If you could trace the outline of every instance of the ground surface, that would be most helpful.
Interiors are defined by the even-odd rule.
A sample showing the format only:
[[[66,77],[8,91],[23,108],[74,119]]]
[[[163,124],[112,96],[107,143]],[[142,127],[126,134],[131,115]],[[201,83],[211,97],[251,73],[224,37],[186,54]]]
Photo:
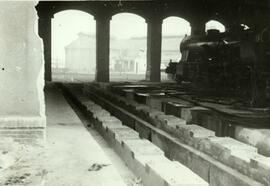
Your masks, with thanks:
[[[1,140],[0,145],[0,186],[6,185],[13,186],[21,185],[34,186],[44,185],[44,179],[47,172],[43,165],[44,165],[45,155],[43,146],[29,146],[21,144],[15,142],[11,139],[6,138]]]
[[[62,73],[52,71],[52,80],[55,82],[70,82],[74,83],[91,82],[95,80],[95,74],[88,74],[70,73]],[[136,82],[145,80],[145,74],[138,74],[120,73],[111,73],[110,76],[110,81],[113,82]],[[165,72],[161,72],[161,81],[164,82],[172,82],[172,80],[168,79],[167,75]]]
[[[41,185],[52,186],[120,186],[125,185],[132,186],[139,185],[138,180],[109,146],[97,132],[92,129],[87,130],[82,123],[82,122],[69,105],[60,92],[55,86],[48,86],[46,90],[46,104],[47,126],[47,141],[45,146],[30,146],[19,144],[9,139],[0,142],[0,185],[10,185],[14,186],[18,185],[37,186]],[[87,120],[83,120],[84,124],[87,124]]]

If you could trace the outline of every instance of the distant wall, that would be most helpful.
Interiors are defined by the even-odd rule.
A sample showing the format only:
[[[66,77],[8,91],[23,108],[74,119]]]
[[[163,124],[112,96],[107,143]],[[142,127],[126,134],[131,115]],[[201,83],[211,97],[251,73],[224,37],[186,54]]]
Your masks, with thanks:
[[[66,67],[68,70],[68,71],[76,73],[90,73],[94,74],[95,72],[96,65],[95,63],[96,57],[95,50],[91,50],[86,48],[66,48],[65,52],[66,56]]]
[[[44,73],[43,64],[44,64],[42,48],[42,41],[38,36],[37,23],[38,19],[35,8],[37,2],[31,1],[0,1],[0,20],[1,24],[0,29],[0,106],[0,129],[7,130],[16,129],[31,130],[36,128],[43,129],[45,124],[45,109],[43,88],[44,86]],[[41,137],[43,135],[42,131],[37,136]],[[4,130],[3,134],[8,134]]]

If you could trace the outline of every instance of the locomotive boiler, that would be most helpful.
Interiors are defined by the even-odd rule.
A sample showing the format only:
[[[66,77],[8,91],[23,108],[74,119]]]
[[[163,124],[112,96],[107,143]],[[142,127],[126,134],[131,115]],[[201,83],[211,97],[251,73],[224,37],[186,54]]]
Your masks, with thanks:
[[[183,39],[180,45],[180,51],[182,54],[181,60],[178,62],[170,63],[165,72],[171,75],[178,82],[190,82],[193,88],[197,90],[207,91],[210,94],[221,96],[226,96],[237,97],[245,100],[245,104],[254,107],[266,107],[269,100],[270,59],[270,35],[269,28],[266,28],[259,33],[255,33],[250,30],[245,30],[241,28],[238,31],[221,33],[217,30],[208,30],[205,35],[193,36],[188,36]]]

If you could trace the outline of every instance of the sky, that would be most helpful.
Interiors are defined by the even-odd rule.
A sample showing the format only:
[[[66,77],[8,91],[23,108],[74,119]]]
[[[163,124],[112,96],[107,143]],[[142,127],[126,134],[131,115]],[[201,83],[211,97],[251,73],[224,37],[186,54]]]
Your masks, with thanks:
[[[93,16],[84,12],[73,10],[68,10],[55,14],[52,20],[52,39],[53,44],[52,49],[53,55],[53,59],[57,58],[63,61],[64,59],[64,47],[76,39],[79,32],[85,32],[95,34],[95,21]],[[123,38],[137,37],[146,36],[147,32],[147,24],[143,18],[134,14],[125,13],[121,13],[112,17],[110,24],[110,33],[112,37]],[[179,19],[181,18],[172,17],[167,19],[163,21],[163,29],[162,31],[164,35],[183,35],[190,32],[190,28],[189,23],[184,20]]]
[[[211,29],[217,29],[221,31],[219,32],[224,32],[225,30],[225,26],[217,21],[212,20],[206,23],[206,30]]]
[[[89,14],[83,12],[70,10],[69,11],[65,11],[55,14],[53,19],[52,20],[52,62],[54,62],[54,60],[58,60],[58,63],[63,64],[65,59],[64,58],[64,47],[66,46],[76,39],[79,32],[86,32],[95,34],[95,22],[94,17]]]
[[[92,34],[95,34],[95,21],[93,16],[84,12],[75,10],[70,10],[57,13],[52,20],[52,54],[53,60],[58,59],[61,64],[64,60],[64,47],[66,46],[76,39],[79,32],[84,32]],[[121,13],[112,17],[112,19],[110,22],[111,36],[119,38],[125,38],[146,36],[147,32],[147,24],[143,18],[134,14],[126,13]],[[176,17],[170,17],[164,20],[163,19],[162,31],[163,35],[181,35],[190,34],[190,26],[188,22],[183,19]],[[210,23],[210,28],[213,28],[214,23]]]

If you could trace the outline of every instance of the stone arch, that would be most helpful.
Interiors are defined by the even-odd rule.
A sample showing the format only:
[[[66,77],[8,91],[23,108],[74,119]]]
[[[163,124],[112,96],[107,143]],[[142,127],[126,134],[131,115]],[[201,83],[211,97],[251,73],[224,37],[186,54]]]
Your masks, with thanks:
[[[111,12],[111,18],[112,18],[118,15],[125,14],[130,14],[143,18],[145,20],[146,20],[146,16],[144,12],[137,11],[135,10],[131,10],[126,9],[122,10],[115,10]]]
[[[205,23],[205,31],[209,30],[210,29],[217,29],[221,32],[225,32],[226,29],[224,24],[219,21],[213,19],[209,20],[209,21]]]
[[[163,21],[171,17],[176,17],[182,19],[190,24],[191,20],[191,19],[183,14],[176,12],[171,12],[164,14],[162,17]]]
[[[52,16],[56,16],[54,15],[58,14],[62,12],[69,11],[79,11],[90,15],[91,16],[95,16],[95,13],[91,11],[91,9],[84,8],[81,6],[75,7],[77,6],[67,7],[61,7],[63,6],[52,9],[52,13],[51,11]]]
[[[167,74],[164,71],[169,64],[170,61],[174,62],[178,62],[180,60],[181,56],[179,49],[180,44],[183,38],[191,34],[191,27],[190,22],[183,18],[178,16],[169,16],[164,19],[163,18],[162,33],[162,41],[161,58],[161,62],[160,66],[161,72],[161,80],[164,81],[168,80]]]
[[[146,46],[147,38],[147,26],[145,20],[145,18],[137,14],[125,11],[113,15],[110,23],[111,25],[111,30],[110,37],[111,35],[110,44],[110,79],[113,81],[145,80],[146,64],[146,58],[147,44]],[[135,20],[131,24],[127,19]],[[120,29],[124,27],[124,32]],[[133,26],[136,25],[136,27]],[[136,30],[137,28],[137,34]]]
[[[53,15],[54,17],[51,22],[52,26],[52,39],[51,66],[56,72],[52,71],[52,76],[54,80],[58,81],[56,74],[60,70],[64,69],[65,70],[61,73],[65,73],[64,81],[73,81],[74,79],[78,79],[76,74],[84,74],[81,79],[94,80],[95,76],[96,64],[96,45],[95,47],[96,39],[96,26],[94,16],[84,11],[75,9],[65,9],[67,10],[59,11]],[[85,79],[83,76],[87,76]],[[62,81],[60,78],[59,81]]]

